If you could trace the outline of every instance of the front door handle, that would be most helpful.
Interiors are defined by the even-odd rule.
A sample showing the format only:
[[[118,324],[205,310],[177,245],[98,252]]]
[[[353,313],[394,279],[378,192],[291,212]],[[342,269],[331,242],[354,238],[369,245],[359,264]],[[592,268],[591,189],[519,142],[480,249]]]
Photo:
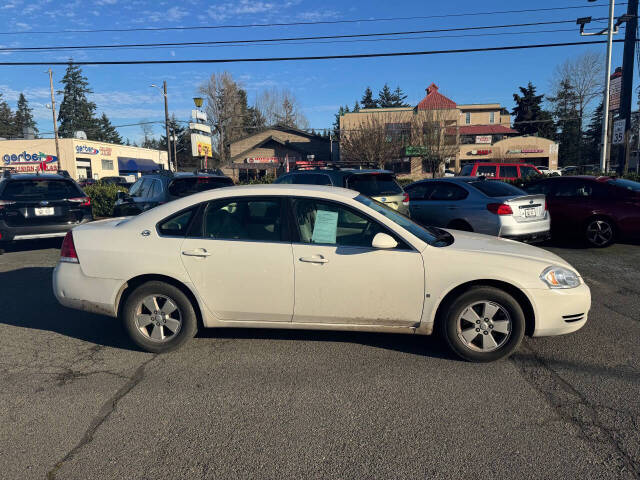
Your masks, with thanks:
[[[207,257],[211,255],[206,249],[201,248],[199,249],[198,249],[182,251],[182,255],[186,256],[203,257]]]
[[[298,259],[302,262],[311,263],[324,264],[329,262],[329,260],[320,255],[316,255],[308,257],[303,257]]]

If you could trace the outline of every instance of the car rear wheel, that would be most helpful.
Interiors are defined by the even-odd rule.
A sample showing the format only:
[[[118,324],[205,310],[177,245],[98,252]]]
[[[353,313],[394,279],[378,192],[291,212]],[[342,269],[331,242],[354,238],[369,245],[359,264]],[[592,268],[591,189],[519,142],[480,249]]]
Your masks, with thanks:
[[[525,329],[525,320],[523,311],[518,302],[508,293],[499,288],[488,287],[475,287],[465,292],[450,304],[440,324],[443,335],[451,349],[463,359],[474,362],[488,362],[507,357],[515,351],[521,342]]]
[[[165,352],[176,348],[194,336],[197,331],[197,320],[194,308],[190,300],[180,289],[163,282],[153,281],[144,284],[136,288],[127,298],[122,312],[122,319],[125,327],[132,340],[144,350],[155,353]]]
[[[593,218],[587,222],[585,233],[585,238],[588,244],[591,246],[599,248],[605,247],[611,245],[615,239],[615,228],[611,221],[605,218]]]

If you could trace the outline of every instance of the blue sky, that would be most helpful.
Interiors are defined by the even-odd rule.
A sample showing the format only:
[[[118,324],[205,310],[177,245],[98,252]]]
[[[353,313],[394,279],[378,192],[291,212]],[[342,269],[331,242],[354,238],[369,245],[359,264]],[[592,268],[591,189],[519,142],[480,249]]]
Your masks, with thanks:
[[[488,25],[570,20],[583,16],[606,17],[608,1],[600,0],[590,9],[586,0],[540,0],[536,2],[399,0],[395,2],[325,0],[321,2],[306,0],[186,0],[174,2],[151,0],[5,0],[0,5],[0,47],[201,41],[406,31]],[[161,93],[148,85],[168,80],[169,107],[181,120],[188,120],[197,88],[213,72],[229,71],[246,88],[251,102],[263,87],[287,87],[296,94],[311,126],[318,129],[330,127],[339,104],[353,105],[368,85],[376,93],[387,81],[393,89],[398,84],[408,96],[407,101],[415,105],[424,95],[425,89],[432,81],[439,85],[440,91],[458,103],[500,102],[511,110],[513,104],[512,95],[518,87],[532,80],[542,94],[549,91],[555,66],[566,59],[587,50],[605,51],[603,45],[530,50],[347,60],[199,65],[85,66],[83,70],[91,85],[99,113],[105,111],[115,125],[164,119]],[[285,45],[270,45],[113,50],[86,50],[46,53],[0,52],[0,61],[65,61],[71,56],[77,60],[110,60],[269,57],[453,49],[536,43],[580,41],[576,23],[473,32],[419,34],[413,37],[490,33],[545,31],[507,35]],[[461,16],[395,21],[206,30],[77,34],[44,34],[39,32],[57,30],[244,24],[448,15],[577,5],[584,8],[558,11]],[[41,132],[51,132],[50,112],[46,108],[49,93],[46,67],[0,67],[0,91],[13,107],[20,91],[24,92],[32,106]],[[142,134],[141,127],[119,128],[122,136],[137,140]],[[622,44],[614,44],[613,67],[621,64]],[[56,89],[64,72],[64,66],[55,66]],[[162,134],[160,124],[153,128],[157,135]],[[622,14],[627,6],[621,6],[615,13]]]

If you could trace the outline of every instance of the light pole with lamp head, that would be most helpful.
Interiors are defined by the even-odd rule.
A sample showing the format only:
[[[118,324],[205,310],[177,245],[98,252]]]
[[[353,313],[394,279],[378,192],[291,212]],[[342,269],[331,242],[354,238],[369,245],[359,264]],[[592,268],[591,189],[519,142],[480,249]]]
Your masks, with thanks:
[[[168,165],[169,171],[171,171],[172,159],[170,141],[169,117],[168,110],[167,90],[167,86],[166,81],[163,81],[163,87],[160,87],[154,84],[151,84],[151,87],[158,88],[162,93],[164,98],[165,118],[165,124],[167,143]]]

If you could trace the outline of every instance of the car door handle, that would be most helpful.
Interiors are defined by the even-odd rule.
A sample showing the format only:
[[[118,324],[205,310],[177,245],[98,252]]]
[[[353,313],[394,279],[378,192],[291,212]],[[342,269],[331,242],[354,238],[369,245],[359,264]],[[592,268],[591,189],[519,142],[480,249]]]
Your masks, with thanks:
[[[302,262],[311,263],[313,263],[324,264],[329,262],[329,260],[320,255],[318,256],[313,255],[315,256],[307,257],[302,257],[298,259]]]
[[[188,256],[201,257],[207,257],[211,255],[206,249],[201,248],[199,249],[198,249],[182,251],[182,255]]]

